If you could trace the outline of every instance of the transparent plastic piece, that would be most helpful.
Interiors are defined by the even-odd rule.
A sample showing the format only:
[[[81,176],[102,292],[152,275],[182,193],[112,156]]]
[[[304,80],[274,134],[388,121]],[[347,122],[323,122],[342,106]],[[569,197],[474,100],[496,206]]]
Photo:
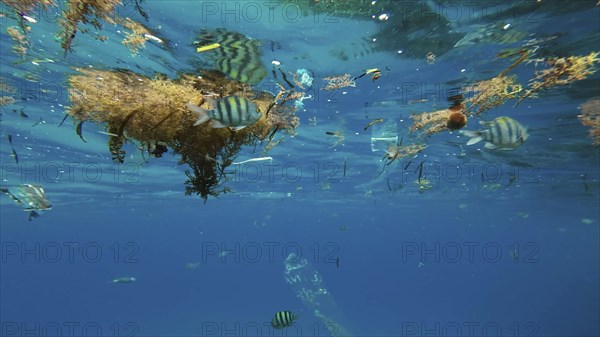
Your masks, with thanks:
[[[292,253],[288,256],[284,262],[285,265],[284,278],[296,295],[304,304],[323,324],[322,329],[327,332],[327,336],[353,336],[340,322],[343,316],[334,299],[325,286],[321,275],[312,264],[310,264],[306,258],[301,258]]]
[[[398,134],[397,125],[396,121],[390,120],[381,123],[375,124],[371,126],[371,146],[372,152],[381,151],[386,151],[389,146],[393,146],[397,145],[398,139]]]

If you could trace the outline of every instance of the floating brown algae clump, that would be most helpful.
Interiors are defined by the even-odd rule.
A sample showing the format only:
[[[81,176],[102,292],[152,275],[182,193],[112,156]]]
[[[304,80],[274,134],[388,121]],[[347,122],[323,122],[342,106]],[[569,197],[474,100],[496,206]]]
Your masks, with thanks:
[[[547,89],[557,85],[565,85],[576,81],[585,79],[596,71],[595,63],[600,63],[600,52],[593,52],[586,56],[571,56],[564,58],[553,58],[540,60],[550,67],[536,72],[534,77],[530,81],[529,87],[526,91],[520,98],[517,104],[526,98],[539,91]]]
[[[1,0],[1,2],[13,8],[17,14],[21,15],[22,14],[26,14],[32,11],[38,5],[45,9],[56,4],[53,0]]]
[[[581,115],[578,116],[582,124],[586,126],[590,127],[589,134],[593,141],[593,145],[600,146],[600,98],[595,98],[589,100],[581,105]]]
[[[416,144],[405,145],[407,146],[393,145],[389,146],[385,154],[383,159],[388,161],[386,165],[389,165],[398,158],[402,158],[415,155],[422,151],[428,147],[428,145],[421,143],[414,143]]]
[[[424,112],[410,117],[413,119],[413,124],[411,127],[411,132],[424,129],[427,134],[429,135],[441,132],[447,130],[457,130],[463,128],[467,122],[467,117],[463,94],[458,93],[447,98],[453,104],[447,109],[430,112]]]
[[[453,111],[449,109],[440,110],[431,112],[425,112],[411,116],[413,123],[411,127],[411,132],[424,129],[427,134],[434,134],[442,131],[447,129],[447,124]]]
[[[59,21],[61,30],[57,37],[61,39],[61,45],[65,52],[72,51],[72,42],[77,33],[79,24],[90,24],[97,29],[102,29],[102,21],[112,24],[117,23],[115,19],[118,18],[114,8],[122,4],[122,0],[67,0],[67,7]],[[148,15],[140,4],[143,0],[134,0],[136,10],[147,20]]]
[[[12,48],[14,53],[20,56],[25,56],[30,46],[29,40],[25,34],[20,28],[15,26],[16,27],[8,27],[6,30],[7,33],[14,42],[15,40],[15,44]]]
[[[344,75],[333,76],[322,78],[329,83],[323,88],[320,90],[335,90],[347,87],[354,87],[355,83],[350,74],[342,74]]]
[[[148,39],[146,36],[151,33],[144,25],[129,18],[125,18],[124,20],[119,20],[119,23],[126,28],[131,31],[125,34],[126,35],[122,42],[131,52],[133,55],[137,55],[140,49],[145,48],[145,44]]]
[[[4,93],[12,94],[16,92],[16,89],[8,84],[7,84],[3,78],[0,78],[0,93],[2,94],[0,97],[0,107],[2,106],[9,105],[15,103],[15,99],[11,96],[5,96]]]
[[[498,76],[491,79],[477,82],[472,86],[464,90],[467,92],[473,92],[476,94],[466,100],[467,110],[473,112],[478,115],[494,107],[504,104],[507,100],[517,98],[518,94],[522,91],[522,86],[517,81],[515,76]]]
[[[115,23],[111,17],[116,6],[121,4],[121,0],[67,0],[67,7],[59,21],[61,31],[58,36],[61,40],[61,46],[65,51],[71,51],[71,44],[76,35],[80,23],[84,24],[89,23],[97,29],[102,29],[101,21],[105,21],[109,23]]]
[[[253,92],[250,86],[226,79],[222,73],[205,71],[201,76],[183,75],[174,81],[163,77],[150,78],[128,71],[103,71],[87,69],[79,69],[80,73],[69,77],[71,105],[67,113],[78,121],[90,121],[105,125],[110,134],[109,147],[115,161],[123,162],[124,154],[120,146],[127,140],[136,140],[146,148],[168,146],[181,156],[180,164],[187,163],[192,170],[187,171],[186,194],[198,194],[206,201],[209,195],[216,196],[230,189],[220,187],[227,179],[224,171],[231,163],[242,146],[253,145],[274,135],[274,129],[280,130],[293,129],[295,120],[292,109],[285,106],[272,107],[268,115],[265,113],[274,99],[273,95],[263,92]],[[227,128],[212,128],[210,122],[193,127],[197,116],[184,106],[189,102],[210,109],[201,93],[210,93],[222,97],[233,95],[244,97],[253,101],[262,115],[261,119],[253,125],[235,132]],[[158,158],[164,151],[156,153],[149,150]]]

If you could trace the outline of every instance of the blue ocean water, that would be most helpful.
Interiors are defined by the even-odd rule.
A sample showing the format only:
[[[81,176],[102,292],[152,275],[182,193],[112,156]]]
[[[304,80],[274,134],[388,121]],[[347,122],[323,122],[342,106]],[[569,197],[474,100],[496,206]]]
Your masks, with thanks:
[[[112,15],[145,23],[163,42],[149,39],[136,56],[121,43],[128,29],[103,19],[101,30],[82,24],[73,41],[72,52],[64,53],[56,36],[66,0],[54,6],[21,14],[36,19],[33,23],[16,15],[10,1],[2,1],[0,78],[13,89],[2,91],[2,97],[13,97],[15,102],[1,107],[0,152],[2,188],[16,188],[23,184],[41,184],[52,207],[33,218],[4,193],[0,200],[0,336],[600,336],[600,153],[578,118],[582,104],[600,96],[599,74],[541,91],[516,106],[514,98],[469,119],[465,129],[480,130],[479,121],[508,115],[528,127],[529,139],[513,151],[489,150],[482,143],[466,146],[467,136],[447,131],[431,135],[410,132],[412,115],[446,109],[451,92],[500,75],[523,54],[502,58],[500,52],[528,49],[532,56],[510,71],[525,89],[535,72],[546,68],[543,59],[588,55],[600,51],[600,8],[595,1],[512,1],[499,3],[464,1],[348,1],[357,11],[319,1],[139,1],[149,18],[147,22],[135,8],[136,1],[124,1]],[[272,61],[279,61],[285,70],[309,69],[316,80],[296,114],[301,122],[295,133],[266,153],[252,147],[243,148],[234,161],[270,156],[272,160],[230,166],[231,178],[224,184],[234,192],[204,199],[184,195],[187,167],[171,149],[161,158],[151,158],[131,139],[124,163],[113,163],[102,124],[83,123],[83,143],[70,117],[59,127],[71,102],[68,78],[80,69],[126,69],[151,78],[158,72],[172,79],[211,65],[206,54],[196,52],[193,43],[200,29],[237,31],[263,43],[262,58],[269,75],[253,88],[275,94],[282,79],[271,74]],[[392,161],[382,160],[385,149],[372,140],[385,122],[397,124],[397,142],[428,145],[422,152]],[[372,73],[355,80],[355,85],[327,92],[323,78],[347,73],[354,77],[378,67],[382,77],[371,79]],[[27,25],[27,54],[16,56],[8,28]],[[276,311],[291,310],[299,318],[285,330],[274,330],[270,323]],[[121,277],[134,277],[135,282],[112,282]],[[379,117],[385,121],[364,128]]]

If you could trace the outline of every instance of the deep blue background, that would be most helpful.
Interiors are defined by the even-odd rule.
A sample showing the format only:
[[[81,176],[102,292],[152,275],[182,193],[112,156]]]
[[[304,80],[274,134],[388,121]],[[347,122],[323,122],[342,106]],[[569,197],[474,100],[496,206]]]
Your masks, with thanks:
[[[296,246],[320,275],[334,303],[321,304],[321,312],[339,321],[356,336],[495,336],[525,336],[595,336],[600,335],[599,155],[577,118],[579,105],[599,94],[598,74],[585,81],[547,91],[513,109],[511,101],[480,116],[484,121],[507,114],[529,127],[530,138],[521,148],[504,154],[482,150],[482,144],[466,147],[466,138],[454,133],[437,134],[426,140],[430,147],[416,157],[390,165],[380,176],[383,152],[370,152],[370,132],[362,129],[371,120],[381,117],[399,122],[399,136],[414,142],[408,131],[411,114],[446,108],[448,81],[468,82],[491,78],[509,66],[513,60],[494,58],[499,51],[523,44],[483,44],[457,48],[428,64],[425,58],[409,58],[389,51],[343,62],[332,56],[332,50],[354,51],[357,41],[376,32],[385,22],[303,17],[291,22],[280,12],[275,12],[273,21],[221,20],[219,15],[203,17],[200,1],[150,1],[145,4],[151,19],[148,24],[170,40],[171,51],[149,42],[137,57],[120,44],[123,28],[107,24],[103,31],[77,35],[74,52],[65,60],[54,38],[56,7],[31,28],[31,58],[52,58],[54,62],[34,65],[29,61],[18,64],[5,29],[17,22],[2,17],[1,77],[17,89],[17,103],[2,108],[1,141],[2,184],[40,183],[54,207],[33,221],[7,197],[1,196],[1,220],[0,332],[17,337],[34,328],[30,335],[54,334],[53,325],[62,326],[61,336],[68,336],[68,324],[75,325],[75,335],[95,335],[93,325],[101,328],[104,336],[149,336],[256,335],[252,327],[262,326],[261,336],[271,335],[268,325],[275,311],[290,310],[301,316],[288,335],[327,336],[323,322],[313,315],[314,306],[304,304],[284,279],[284,247]],[[191,46],[195,30],[222,27],[243,32],[254,38],[281,42],[282,48],[272,52],[266,42],[262,61],[280,60],[287,69],[310,68],[316,74],[315,100],[306,100],[298,133],[268,153],[276,167],[271,181],[265,164],[251,166],[262,173],[256,182],[238,166],[238,179],[228,184],[237,192],[207,201],[183,195],[184,169],[170,153],[138,168],[142,156],[130,145],[125,166],[112,165],[101,129],[87,122],[83,128],[88,143],[81,142],[70,121],[57,128],[68,102],[66,76],[78,67],[127,68],[151,76],[155,70],[176,77],[175,71],[193,71],[190,61],[198,58]],[[600,50],[598,19],[600,12],[593,2],[581,1],[581,10],[563,14],[536,12],[525,20],[512,19],[512,27],[535,37],[556,34],[561,36],[548,50],[558,56],[581,55]],[[355,88],[345,88],[332,95],[318,90],[322,77],[386,66],[390,68],[376,83],[362,77]],[[415,173],[403,170],[410,160],[413,167],[424,160],[426,177],[434,186],[420,194]],[[524,63],[513,72],[525,86],[537,65]],[[463,22],[447,29],[472,32],[484,26],[481,22]],[[461,175],[454,181],[435,167],[460,167]],[[297,182],[280,170],[286,165],[303,169]],[[343,130],[347,140],[338,145],[325,131]],[[221,258],[205,250],[218,245],[234,251]],[[482,167],[498,168],[503,174],[497,178],[487,175],[481,180]],[[76,166],[75,174],[58,176],[52,168]],[[16,166],[6,135],[11,134],[21,165]],[[113,278],[135,276],[133,284],[109,284]],[[97,180],[81,174],[83,168],[101,173]],[[260,155],[244,148],[239,161]],[[266,91],[274,86],[270,77],[257,87]],[[23,108],[31,118],[24,119],[11,110]],[[98,33],[109,35],[107,43],[92,39]],[[38,76],[37,83],[23,80],[28,73]],[[408,104],[409,99],[429,99],[424,104]],[[471,119],[467,128],[478,129],[478,118]],[[519,251],[519,262],[511,258],[511,248]],[[268,244],[275,245],[273,260],[268,256]],[[135,175],[114,177],[115,169]],[[255,261],[252,246],[263,248]],[[508,184],[510,172],[518,172],[514,183]],[[79,246],[71,258],[68,245]],[[317,126],[308,125],[310,117],[317,117]],[[57,245],[62,255],[52,261]],[[57,94],[46,94],[40,89],[54,89]],[[31,127],[42,116],[46,123]],[[340,173],[346,159],[347,176]],[[20,175],[25,166],[32,167],[41,165]],[[493,248],[501,248],[497,260]],[[413,255],[406,249],[419,248]],[[467,246],[475,247],[471,257]]]

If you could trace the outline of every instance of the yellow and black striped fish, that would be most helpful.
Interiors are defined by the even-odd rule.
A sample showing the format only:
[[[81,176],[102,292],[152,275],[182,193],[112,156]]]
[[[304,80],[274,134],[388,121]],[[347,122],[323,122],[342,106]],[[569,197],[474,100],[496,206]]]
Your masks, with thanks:
[[[494,149],[511,150],[521,145],[527,140],[528,136],[527,129],[517,121],[509,117],[503,116],[505,117],[499,117],[490,122],[480,121],[480,124],[486,128],[483,130],[475,131],[461,130],[460,133],[469,137],[471,137],[467,143],[467,145],[472,145],[482,140],[486,140],[485,148]]]
[[[211,32],[207,31],[201,32],[194,43],[199,50],[212,52],[216,56],[215,64],[215,68],[224,73],[232,79],[247,83],[253,84],[258,82],[267,76],[267,70],[260,59],[261,55],[262,45],[261,41],[251,39],[244,35],[236,32],[228,31],[224,29],[218,29]],[[206,47],[218,44],[218,47],[209,49]]]
[[[298,317],[291,312],[289,311],[278,311],[274,316],[271,323],[273,328],[278,329],[282,329],[292,325],[297,318]]]
[[[212,128],[234,127],[237,131],[247,126],[252,125],[260,119],[261,115],[254,103],[245,98],[237,96],[228,96],[216,101],[212,99],[207,99],[213,108],[212,110],[207,110],[190,103],[187,104],[186,107],[197,114],[198,118],[194,125],[199,125],[212,119]]]
[[[232,79],[251,84],[257,83],[267,76],[267,71],[257,55],[241,53],[231,57],[221,58],[215,63],[216,69],[224,73]]]

